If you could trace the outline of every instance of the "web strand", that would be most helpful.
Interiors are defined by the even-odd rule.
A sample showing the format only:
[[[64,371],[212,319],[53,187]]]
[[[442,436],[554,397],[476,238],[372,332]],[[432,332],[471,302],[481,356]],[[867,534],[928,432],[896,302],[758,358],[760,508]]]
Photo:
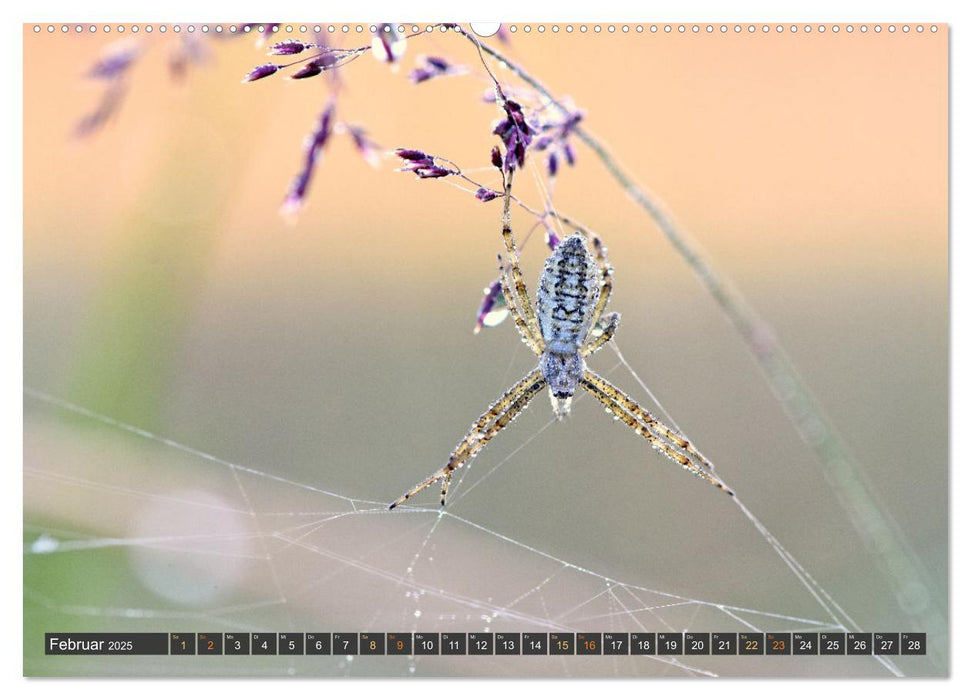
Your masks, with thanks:
[[[792,630],[858,629],[853,619],[737,497],[735,504],[825,614],[818,619],[680,595],[608,576],[460,515],[455,509],[409,507],[389,516],[383,501],[350,497],[251,467],[243,466],[28,387],[24,394],[33,400],[192,457],[231,473],[243,507],[214,507],[250,520],[255,531],[244,535],[259,546],[249,558],[267,562],[271,596],[245,604],[215,607],[204,612],[192,609],[124,609],[54,600],[35,591],[24,591],[27,599],[48,610],[84,617],[120,617],[150,619],[199,619],[227,628],[246,629],[242,615],[261,610],[277,610],[292,628],[300,625],[290,608],[295,598],[316,597],[323,586],[350,576],[373,587],[385,585],[414,601],[417,610],[436,607],[422,600],[429,598],[459,613],[460,627],[467,628],[475,619],[485,624],[520,625],[527,629],[578,632],[594,627],[680,631],[717,618],[754,631],[783,627]],[[482,539],[488,546],[509,549],[509,556],[528,558],[539,577],[501,603],[437,583],[444,573],[425,564],[426,556],[457,535]],[[219,541],[220,535],[193,534],[152,537],[100,537],[28,527],[43,533],[25,551],[25,557],[116,548],[159,548],[187,554],[200,543]],[[147,499],[209,509],[209,502],[171,496],[146,488],[126,487],[28,466],[24,476],[127,498]],[[395,536],[365,550],[341,551],[342,540],[327,538],[328,530],[352,519],[368,518],[387,523],[394,516]],[[276,484],[303,499],[333,498],[343,509],[307,508],[288,511],[264,506],[243,476],[259,485]],[[295,585],[280,576],[291,557],[312,557],[311,562],[327,562],[327,577],[307,578]],[[505,465],[552,424],[552,420],[535,429],[508,454],[470,484],[455,491],[457,502]],[[691,675],[715,676],[719,673],[682,657],[637,657]],[[368,623],[376,625],[388,615],[400,615],[394,595],[373,610]],[[380,553],[399,550],[409,548],[400,566],[386,560]],[[872,658],[893,675],[902,675],[897,666],[883,656]],[[284,526],[275,525],[280,518],[294,522]],[[243,533],[230,533],[225,540],[243,537]],[[621,357],[615,369],[629,366]],[[418,536],[418,546],[408,546]],[[415,658],[412,669],[423,662]]]

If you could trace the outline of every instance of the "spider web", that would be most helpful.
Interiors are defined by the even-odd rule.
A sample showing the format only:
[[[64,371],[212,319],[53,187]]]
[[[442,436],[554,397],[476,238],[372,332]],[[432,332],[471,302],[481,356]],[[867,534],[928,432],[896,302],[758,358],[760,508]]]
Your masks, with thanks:
[[[279,632],[741,632],[906,631],[893,611],[867,609],[865,597],[879,598],[882,576],[850,543],[837,566],[826,554],[831,539],[853,537],[851,526],[818,522],[819,532],[799,541],[825,574],[817,577],[782,541],[797,534],[778,507],[807,498],[791,483],[784,498],[775,498],[777,463],[766,463],[758,506],[748,505],[750,489],[739,488],[737,473],[719,475],[740,495],[733,499],[688,476],[609,420],[589,397],[577,396],[570,419],[557,425],[541,397],[469,467],[456,472],[447,509],[439,510],[434,487],[392,513],[389,501],[429,473],[485,402],[472,394],[454,405],[458,423],[418,446],[413,425],[386,426],[383,433],[398,450],[375,457],[357,442],[349,453],[333,435],[319,439],[283,421],[258,417],[254,432],[281,438],[278,461],[252,443],[238,449],[191,426],[229,409],[195,403],[198,414],[166,419],[171,432],[158,432],[30,386],[25,389],[25,670],[26,674],[418,676],[715,676],[766,675],[885,676],[929,673],[923,657],[563,656],[226,656],[202,660],[45,657],[40,653],[44,631]],[[710,437],[670,416],[614,341],[593,360],[596,369],[662,415],[709,454]],[[481,370],[491,384],[503,389],[536,359],[523,349],[508,351],[508,337],[496,332],[490,340],[510,359],[497,379],[494,366]],[[349,381],[353,393],[324,401],[318,409],[343,421],[347,399],[369,389]],[[375,419],[375,406],[388,399],[379,386],[365,396],[367,421],[402,416],[399,404]],[[865,571],[863,590],[843,582],[851,568]],[[455,373],[457,392],[486,380]],[[536,187],[552,210],[552,195],[533,171]],[[731,437],[743,446],[760,437],[754,427],[749,435]],[[383,434],[365,422],[354,436]],[[636,328],[623,328],[625,342],[637,343]],[[417,385],[403,385],[395,393],[413,397]],[[619,286],[617,309],[631,308]],[[461,352],[441,347],[438,361]],[[353,345],[375,347],[379,334]],[[774,526],[764,524],[758,511],[769,512]],[[428,402],[438,393],[422,388]]]
[[[413,507],[389,514],[386,501],[349,496],[269,470],[238,464],[28,387],[26,395],[25,493],[77,500],[81,508],[131,513],[131,522],[120,520],[97,534],[81,529],[58,529],[29,514],[25,528],[25,620],[57,620],[56,629],[158,631],[587,631],[850,631],[859,628],[852,619],[739,500],[738,509],[790,571],[790,608],[816,612],[801,614],[679,594],[655,586],[649,581],[627,580],[542,547],[542,540],[524,541],[462,515],[460,502],[547,431],[548,422],[487,468],[457,484],[448,509]],[[642,656],[564,657],[326,657],[220,658],[187,668],[168,659],[109,660],[43,659],[32,656],[29,643],[25,669],[74,674],[82,667],[101,674],[214,673],[357,675],[715,675],[805,673],[807,663],[794,658],[748,661],[743,657]],[[815,673],[901,674],[895,662],[883,656],[827,663],[822,656],[809,663]],[[125,460],[127,475],[109,480],[84,474],[89,460]],[[83,580],[121,551],[130,559],[127,573],[109,563],[111,586],[90,585]],[[78,577],[61,589],[43,573],[65,563]],[[153,589],[158,604],[140,603],[145,588]],[[44,442],[48,459],[39,459],[39,443]]]
[[[761,520],[732,479],[719,475],[740,494],[734,500],[686,475],[617,426],[604,438],[602,411],[586,396],[577,396],[570,420],[557,426],[541,397],[453,481],[447,509],[439,510],[434,487],[392,513],[387,508],[393,497],[434,469],[414,470],[410,456],[365,480],[348,480],[346,475],[378,466],[364,452],[340,453],[328,440],[312,446],[309,464],[263,463],[226,456],[126,421],[30,386],[25,389],[25,670],[26,674],[420,676],[705,676],[774,675],[883,676],[928,672],[921,660],[880,656],[853,657],[637,656],[334,656],[221,657],[202,660],[42,657],[43,631],[280,632],[742,632],[905,631],[891,614],[862,625]],[[669,415],[614,341],[614,366],[606,349],[594,358],[599,370],[628,390],[637,387],[667,421],[705,449],[707,441]],[[506,387],[534,357],[522,349],[513,351],[497,386]],[[290,436],[285,453],[300,461],[303,436],[269,421],[256,430]],[[483,405],[471,396],[457,408],[463,428]],[[658,467],[654,493],[645,493],[642,463]],[[831,582],[845,576],[811,546]],[[533,169],[533,179],[549,210],[553,196]],[[847,566],[862,565],[851,547]],[[389,441],[403,440],[401,432],[388,429]],[[432,440],[440,453],[453,444]],[[324,413],[344,411],[325,402]]]

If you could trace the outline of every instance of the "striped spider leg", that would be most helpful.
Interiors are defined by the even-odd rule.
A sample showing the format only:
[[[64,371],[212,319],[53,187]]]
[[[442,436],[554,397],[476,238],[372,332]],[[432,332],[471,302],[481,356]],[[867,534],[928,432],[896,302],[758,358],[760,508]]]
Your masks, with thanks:
[[[414,487],[391,504],[391,510],[438,481],[442,481],[441,502],[443,507],[454,470],[470,463],[486,444],[515,418],[547,384],[538,367],[530,372],[501,396],[473,425],[453,451],[444,467]],[[512,172],[504,173],[504,197],[502,219],[502,234],[509,259],[508,263],[499,255],[501,285],[512,317],[524,343],[537,355],[542,354],[543,340],[537,329],[535,313],[530,302],[519,264],[518,255],[511,228],[511,188]]]
[[[610,411],[642,437],[648,440],[655,450],[682,466],[683,469],[708,482],[730,495],[734,497],[734,492],[718,479],[712,471],[712,465],[685,437],[657,420],[652,414],[641,407],[625,393],[594,372],[586,370],[580,384]]]
[[[684,436],[660,422],[649,412],[641,407],[625,393],[591,370],[586,369],[579,383],[611,412],[649,442],[661,454],[681,465],[684,469],[716,486],[730,495],[735,494],[712,473],[713,466]],[[611,340],[619,325],[620,315],[616,313],[604,314],[612,289],[612,269],[606,257],[606,249],[596,235],[591,242],[594,249],[601,278],[601,291],[595,310],[596,326],[592,327],[581,349],[582,356],[586,357],[596,352]],[[599,327],[599,336],[594,333],[594,327]]]
[[[391,504],[391,510],[438,481],[442,481],[441,502],[443,507],[454,470],[469,464],[494,436],[513,421],[544,387],[548,387],[555,417],[559,420],[569,414],[573,396],[578,386],[589,392],[611,412],[649,442],[656,451],[679,464],[685,469],[728,493],[734,495],[713,473],[711,463],[681,434],[661,423],[626,394],[586,367],[585,358],[596,352],[611,340],[619,325],[620,314],[605,312],[613,288],[613,271],[607,259],[605,248],[597,236],[590,240],[594,255],[588,250],[585,236],[579,232],[560,241],[546,262],[538,284],[536,306],[532,305],[523,277],[511,225],[510,209],[512,172],[503,172],[504,194],[502,228],[505,256],[500,255],[500,284],[521,339],[539,358],[538,366],[503,394],[473,425],[453,451],[444,467],[427,478]]]
[[[539,370],[534,369],[506,392],[476,421],[452,453],[444,467],[414,487],[391,504],[390,508],[393,509],[438,481],[442,480],[441,505],[444,506],[453,471],[471,462],[482,448],[523,410],[529,402],[546,384]]]

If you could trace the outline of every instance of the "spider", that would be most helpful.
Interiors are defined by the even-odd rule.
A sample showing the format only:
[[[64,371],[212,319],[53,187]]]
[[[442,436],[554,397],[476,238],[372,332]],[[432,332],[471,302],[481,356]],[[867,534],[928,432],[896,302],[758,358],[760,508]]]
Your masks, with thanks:
[[[619,327],[619,313],[604,313],[612,292],[612,269],[606,257],[606,250],[599,238],[592,238],[593,256],[587,248],[584,235],[578,232],[561,240],[547,260],[538,283],[536,307],[532,306],[521,270],[511,227],[510,207],[512,171],[503,171],[504,198],[501,225],[507,260],[499,255],[501,286],[521,339],[539,358],[538,366],[511,387],[474,423],[450,456],[446,465],[389,505],[393,509],[438,481],[442,481],[441,502],[443,507],[453,472],[471,462],[490,440],[511,422],[544,387],[548,387],[555,417],[559,420],[569,414],[572,398],[578,386],[585,389],[661,454],[730,495],[735,494],[712,473],[712,465],[684,436],[660,422],[626,394],[586,366],[586,359],[610,341]]]

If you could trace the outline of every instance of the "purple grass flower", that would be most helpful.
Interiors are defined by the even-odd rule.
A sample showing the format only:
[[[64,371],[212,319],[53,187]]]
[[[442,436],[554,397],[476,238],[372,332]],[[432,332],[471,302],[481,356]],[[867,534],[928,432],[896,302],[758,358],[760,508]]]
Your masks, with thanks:
[[[424,68],[416,68],[408,75],[412,83],[417,84],[421,83],[436,77],[437,73]]]
[[[413,172],[419,179],[428,179],[439,178],[457,174],[457,172],[436,164],[434,156],[429,155],[421,151],[410,149],[398,148],[394,153],[407,163],[398,171]]]
[[[557,174],[560,154],[567,164],[572,167],[575,163],[575,154],[569,139],[584,116],[581,111],[573,111],[564,120],[540,125],[538,129],[541,134],[532,144],[532,148],[538,151],[550,150],[547,159],[547,170],[551,177]]]
[[[130,40],[126,40],[112,45],[87,73],[87,77],[98,79],[114,80],[122,76],[135,61],[141,53],[141,48],[139,44]]]
[[[432,158],[423,152],[421,151],[410,149],[399,148],[395,150],[395,154],[402,159],[410,161],[425,161],[432,162]]]
[[[291,75],[289,79],[299,80],[316,76],[325,71],[332,71],[336,73],[336,68],[357,58],[363,53],[363,49],[346,50],[329,48],[320,43],[308,44],[304,47],[321,50],[319,54],[306,61],[301,68]],[[277,66],[281,69],[288,67],[300,62],[299,60],[293,63]]]
[[[281,211],[284,215],[295,216],[303,205],[309,185],[323,150],[331,135],[335,108],[334,102],[330,100],[320,115],[314,129],[307,137],[304,144],[304,156],[303,167],[294,178],[281,207]]]
[[[306,79],[318,75],[328,67],[325,62],[321,60],[323,56],[309,61],[294,73],[289,76],[289,79],[294,80]]]
[[[491,153],[491,162],[493,166],[501,170],[502,168],[502,158],[500,150],[498,146],[493,146]]]
[[[484,291],[485,295],[479,307],[474,333],[479,333],[484,326],[490,327],[498,325],[508,316],[508,305],[502,290],[501,281],[495,280]]]
[[[241,82],[245,83],[255,81],[269,76],[275,73],[280,69],[279,65],[268,63],[255,67],[253,70],[246,74]]]
[[[523,167],[527,148],[533,139],[534,130],[527,122],[520,105],[512,100],[505,99],[502,105],[507,116],[495,126],[493,133],[500,136],[506,149],[504,164],[505,169],[509,171],[514,170],[516,166]]]
[[[368,137],[365,130],[361,127],[351,125],[347,125],[347,129],[353,141],[356,150],[368,164],[375,168],[379,167],[380,163],[380,147]]]
[[[268,53],[271,55],[296,55],[301,53],[308,48],[310,48],[314,45],[304,43],[294,39],[290,39],[273,44],[270,48]]]
[[[550,229],[546,229],[545,238],[547,246],[552,250],[556,248],[559,244],[561,239],[558,236],[554,231]]]
[[[86,137],[100,129],[107,121],[117,113],[126,90],[125,82],[118,80],[112,80],[97,107],[91,112],[84,116],[75,126],[74,135],[80,138]]]
[[[503,194],[486,188],[481,187],[475,192],[475,196],[479,201],[488,202],[501,196]]]
[[[341,81],[337,68],[341,65],[361,55],[361,51],[346,52],[335,49],[329,46],[329,40],[327,35],[323,31],[314,33],[314,48],[319,50],[321,54],[314,58],[315,64],[323,70],[330,73],[327,77],[330,81],[334,90],[339,89]]]
[[[445,177],[454,174],[454,172],[448,169],[435,165],[429,166],[414,168],[410,169],[421,179],[428,179]]]
[[[392,23],[384,23],[376,25],[372,43],[372,50],[375,56],[379,61],[391,64],[395,63],[405,54],[406,40],[397,30],[396,26]]]
[[[140,43],[130,40],[112,43],[85,76],[104,81],[106,88],[97,106],[77,123],[73,134],[78,137],[86,137],[102,128],[119,110],[127,90],[127,78],[131,68],[141,53]]]
[[[424,65],[421,65],[410,73],[409,78],[413,83],[417,84],[439,76],[454,74],[460,72],[464,72],[464,69],[451,66],[448,62],[443,59],[435,57],[424,57]]]
[[[289,76],[287,77],[292,80],[299,80],[314,77],[323,72],[323,68],[315,61],[311,61]]]
[[[568,141],[564,141],[562,147],[563,153],[566,160],[568,164],[572,167],[575,163],[575,158],[574,153],[572,147]]]

